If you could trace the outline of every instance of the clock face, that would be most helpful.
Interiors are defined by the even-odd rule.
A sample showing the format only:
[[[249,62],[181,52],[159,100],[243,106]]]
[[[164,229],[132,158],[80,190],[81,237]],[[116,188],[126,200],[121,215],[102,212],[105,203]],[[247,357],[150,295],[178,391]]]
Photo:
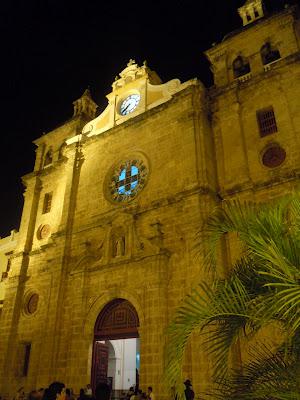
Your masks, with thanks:
[[[121,103],[120,110],[121,115],[126,115],[134,111],[139,103],[140,99],[140,95],[138,94],[133,94],[131,95],[130,95]]]

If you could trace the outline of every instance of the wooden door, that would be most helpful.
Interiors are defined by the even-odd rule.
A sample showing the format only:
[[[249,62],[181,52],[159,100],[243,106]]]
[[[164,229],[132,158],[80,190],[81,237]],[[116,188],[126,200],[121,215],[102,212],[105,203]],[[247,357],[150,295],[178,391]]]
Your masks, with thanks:
[[[101,382],[107,383],[108,361],[109,350],[107,345],[98,341],[94,341],[93,356],[93,363],[92,372],[93,370],[92,379],[92,385],[93,393],[95,393],[96,386]]]

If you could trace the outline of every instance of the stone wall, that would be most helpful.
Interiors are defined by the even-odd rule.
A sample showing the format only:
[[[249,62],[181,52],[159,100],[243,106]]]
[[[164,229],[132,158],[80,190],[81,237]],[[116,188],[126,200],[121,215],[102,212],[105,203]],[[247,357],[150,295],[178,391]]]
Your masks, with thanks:
[[[222,199],[237,198],[265,201],[292,191],[299,180],[299,87],[300,79],[298,38],[292,35],[293,13],[286,11],[276,17],[265,20],[224,41],[219,48],[212,48],[210,55],[216,75],[216,85],[207,92],[199,82],[191,81],[181,87],[176,80],[176,91],[163,103],[125,120],[98,135],[80,135],[81,129],[88,120],[87,116],[76,115],[64,125],[37,140],[37,159],[34,172],[22,178],[26,186],[25,201],[17,247],[12,257],[0,327],[0,392],[12,395],[21,385],[28,391],[35,387],[44,387],[54,380],[61,380],[76,391],[90,381],[94,324],[104,305],[117,298],[125,298],[135,307],[140,320],[141,388],[152,385],[158,397],[167,397],[168,388],[163,388],[165,330],[181,300],[199,280],[211,279],[202,269],[203,253],[197,255],[195,249],[196,234],[211,211]],[[222,79],[231,73],[222,61],[224,50],[234,52],[241,46],[252,46],[258,36],[263,43],[268,30],[281,25],[282,41],[288,41],[281,53],[283,58],[267,70],[259,69],[245,82]],[[114,169],[128,159],[142,160],[147,170],[144,188],[131,202],[112,201],[109,187]],[[191,379],[196,392],[205,391],[211,380],[211,363],[204,352],[200,336],[194,335],[188,345],[184,367],[184,377]],[[256,111],[273,105],[278,131],[262,138],[258,130]],[[261,163],[262,152],[272,143],[278,143],[287,153],[284,162],[276,168],[267,167]],[[237,239],[232,236],[223,247],[222,262],[228,268],[240,251]],[[31,342],[31,351],[28,374],[23,377],[24,349]],[[52,193],[51,212],[42,212],[46,193]],[[53,149],[53,162],[48,166],[44,165],[45,153]],[[120,236],[123,244],[116,250]],[[61,147],[67,139],[70,145]]]

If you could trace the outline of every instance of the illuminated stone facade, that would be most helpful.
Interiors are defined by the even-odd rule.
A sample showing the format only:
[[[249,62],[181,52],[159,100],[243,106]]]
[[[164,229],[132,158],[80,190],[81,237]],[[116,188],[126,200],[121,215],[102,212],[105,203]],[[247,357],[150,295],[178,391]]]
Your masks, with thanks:
[[[26,391],[36,387],[44,387],[57,378],[76,390],[90,382],[94,325],[101,310],[111,301],[119,298],[128,300],[138,313],[141,361],[140,384],[144,390],[150,384],[159,397],[167,393],[162,382],[165,329],[177,305],[194,284],[205,276],[201,268],[201,256],[196,261],[193,248],[197,231],[213,207],[223,199],[238,197],[257,201],[266,200],[291,191],[298,182],[300,170],[300,47],[299,17],[295,8],[289,8],[267,18],[253,12],[253,20],[205,53],[212,64],[215,85],[207,90],[197,79],[182,83],[175,79],[162,85],[158,76],[145,65],[139,67],[134,61],[130,62],[113,84],[113,90],[108,96],[108,107],[94,119],[96,106],[87,91],[74,104],[74,116],[68,122],[36,140],[37,150],[34,171],[22,178],[26,186],[24,207],[17,244],[10,260],[10,270],[5,281],[5,295],[0,323],[0,393],[13,393],[23,385]],[[210,380],[210,367],[201,347],[201,341],[195,336],[189,345],[183,375],[193,381],[195,391],[204,390]],[[234,257],[235,243],[228,243],[227,256]],[[24,372],[24,358],[30,349],[29,369]],[[244,20],[248,16],[241,10]]]

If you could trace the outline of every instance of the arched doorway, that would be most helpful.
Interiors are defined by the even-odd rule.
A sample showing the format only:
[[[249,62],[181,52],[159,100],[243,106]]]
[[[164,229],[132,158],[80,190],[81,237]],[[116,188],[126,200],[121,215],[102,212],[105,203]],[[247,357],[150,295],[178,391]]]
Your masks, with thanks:
[[[98,316],[94,328],[93,357],[91,374],[93,391],[99,382],[105,382],[110,383],[114,392],[114,398],[124,390],[128,390],[129,387],[138,384],[139,356],[139,333],[138,335],[139,319],[136,310],[130,302],[124,299],[119,298],[112,301],[105,306]]]

